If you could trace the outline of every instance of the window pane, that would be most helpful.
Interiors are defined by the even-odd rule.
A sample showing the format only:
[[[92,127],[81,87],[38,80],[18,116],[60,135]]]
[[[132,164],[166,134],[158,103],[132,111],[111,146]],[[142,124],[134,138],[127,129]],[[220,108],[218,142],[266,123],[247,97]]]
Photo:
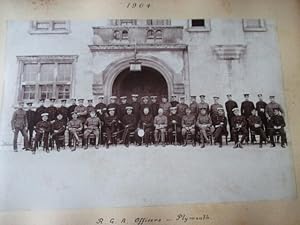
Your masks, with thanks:
[[[60,81],[71,81],[72,65],[71,63],[59,63],[58,66],[58,71],[57,80]]]
[[[247,19],[247,23],[246,21],[247,25],[247,27],[252,28],[257,28],[261,27],[260,19]]]
[[[31,99],[35,99],[35,85],[24,85],[23,88],[23,99],[27,99],[27,100]]]
[[[55,64],[43,64],[41,65],[41,69],[40,80],[43,81],[54,81],[54,72]]]
[[[66,30],[66,22],[64,21],[54,21],[53,24],[53,30]]]
[[[191,21],[192,25],[191,23],[192,27],[204,27],[205,25],[205,20],[203,19],[194,19]]]
[[[48,30],[50,27],[50,22],[36,22],[36,29],[39,30]]]
[[[70,85],[58,85],[56,86],[58,95],[58,99],[69,99],[70,97]]]
[[[52,97],[53,97],[53,86],[51,85],[40,85],[40,95],[39,97],[41,98],[48,99]]]
[[[36,81],[38,72],[39,71],[39,67],[38,64],[25,64],[24,67],[23,81]]]

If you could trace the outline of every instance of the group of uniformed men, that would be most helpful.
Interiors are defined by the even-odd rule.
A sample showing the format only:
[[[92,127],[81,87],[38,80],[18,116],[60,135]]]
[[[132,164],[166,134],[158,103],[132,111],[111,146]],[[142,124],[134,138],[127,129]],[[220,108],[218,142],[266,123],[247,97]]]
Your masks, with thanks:
[[[186,146],[189,139],[194,147],[198,139],[201,144],[201,148],[205,147],[205,143],[215,143],[222,147],[222,136],[228,137],[227,125],[229,125],[230,141],[234,141],[234,148],[242,148],[242,144],[249,141],[249,133],[251,138],[251,143],[256,142],[255,135],[259,135],[259,147],[262,147],[263,142],[271,142],[271,148],[275,146],[274,136],[280,136],[281,146],[285,147],[287,142],[285,128],[284,112],[281,106],[275,102],[275,96],[271,96],[268,104],[263,101],[262,94],[258,94],[258,100],[255,104],[249,100],[249,94],[244,94],[244,99],[239,109],[236,101],[228,93],[225,108],[219,102],[219,97],[213,97],[214,103],[209,106],[205,99],[205,95],[200,95],[200,102],[196,102],[196,96],[191,96],[191,103],[187,106],[184,96],[180,96],[177,102],[177,95],[172,95],[169,103],[167,96],[162,96],[161,102],[157,102],[157,96],[143,96],[140,103],[138,94],[131,94],[131,101],[127,101],[127,96],[121,96],[118,104],[116,96],[110,96],[107,106],[104,102],[104,96],[99,96],[98,102],[95,106],[92,99],[87,99],[88,105],[84,106],[84,99],[78,99],[78,106],[75,99],[71,99],[72,103],[67,108],[65,99],[60,100],[60,107],[55,106],[56,99],[51,98],[49,107],[45,107],[45,99],[40,99],[40,106],[33,110],[31,101],[27,103],[28,109],[24,110],[24,102],[20,102],[11,120],[12,129],[14,133],[13,148],[17,152],[17,142],[19,130],[24,138],[24,149],[31,150],[34,154],[41,142],[45,150],[49,153],[49,139],[51,145],[56,144],[58,152],[64,143],[68,145],[74,150],[79,143],[83,143],[84,149],[88,148],[90,134],[94,136],[94,146],[98,149],[100,144],[106,144],[107,148],[110,144],[123,143],[128,147],[131,137],[137,145],[145,144],[146,147],[153,142],[156,146],[160,143],[164,146],[171,143]]]

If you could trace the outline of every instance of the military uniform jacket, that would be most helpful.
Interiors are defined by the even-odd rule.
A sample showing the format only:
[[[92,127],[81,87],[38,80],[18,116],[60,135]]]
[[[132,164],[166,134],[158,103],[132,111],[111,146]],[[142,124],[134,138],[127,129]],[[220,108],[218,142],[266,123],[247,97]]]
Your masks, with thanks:
[[[120,111],[119,113],[120,107],[119,109],[120,105],[117,103],[110,103],[107,105],[107,109],[111,108],[115,108],[115,115],[118,116],[120,115]]]
[[[68,109],[68,114],[69,120],[72,120],[72,111],[73,113],[77,105],[75,104],[73,104],[69,106]]]
[[[171,106],[172,105],[168,102],[164,103],[160,103],[159,107],[163,109],[164,115],[169,115],[169,110]]]
[[[223,108],[223,106],[219,103],[215,103],[211,105],[210,110],[210,114],[211,116],[215,116],[218,112],[217,108],[218,109],[219,108]]]
[[[145,108],[149,108],[149,111],[152,115],[152,111],[151,106],[149,103],[145,104],[143,104],[145,103],[141,104],[140,109],[140,113],[143,114],[144,107]]]
[[[135,127],[137,122],[134,114],[130,114],[130,115],[127,114],[123,116],[122,122],[125,127],[126,125],[130,127]]]
[[[232,100],[228,100],[227,102],[226,100],[225,106],[227,114],[228,117],[231,118],[235,115],[234,114],[232,110],[235,108],[238,108],[238,106],[237,102],[236,102]]]
[[[80,130],[82,129],[82,121],[79,119],[73,119],[69,121],[67,125],[69,128],[81,129]]]
[[[91,117],[87,118],[87,119],[85,123],[85,126],[87,126],[87,129],[90,130],[97,130],[101,124],[101,122],[99,118],[97,117]]]
[[[259,115],[262,119],[266,118],[265,112],[266,110],[266,106],[267,106],[266,102],[262,101],[258,101],[256,104],[256,109],[258,113],[258,117]]]
[[[155,102],[156,103],[151,103],[151,111],[154,118],[157,114],[158,116],[159,103]]]
[[[190,104],[191,114],[194,114],[196,117],[198,114],[198,106],[197,102],[193,102]]]
[[[274,114],[274,108],[279,108],[279,110],[281,113],[285,113],[284,112],[281,106],[281,105],[275,102],[271,102],[267,104],[266,109],[266,114],[270,117],[272,117]]]
[[[184,115],[182,119],[182,127],[190,127],[194,125],[195,125],[196,121],[196,119],[195,115],[191,114],[189,115]]]
[[[251,101],[243,101],[241,105],[241,114],[245,116],[245,117],[249,117],[251,115],[251,111],[254,109],[255,109],[254,103]]]
[[[90,112],[95,111],[95,107],[92,105],[88,105],[86,108],[87,112],[87,116],[90,117]]]
[[[255,115],[250,115],[248,118],[248,123],[250,127],[254,127],[255,124],[259,124],[260,126],[262,125],[262,121],[260,117]]]
[[[31,129],[33,129],[34,125],[35,127],[36,121],[36,112],[32,110],[28,110],[27,112],[26,110],[26,115],[28,124],[28,128]]]
[[[164,115],[157,115],[156,117],[155,115],[154,121],[154,125],[165,125],[165,128],[168,124],[168,120],[166,116]]]
[[[41,121],[41,114],[46,113],[46,109],[48,109],[46,107],[42,105],[43,106],[39,106],[36,110],[36,123],[39,121]]]
[[[78,114],[78,118],[81,119],[86,118],[87,116],[87,111],[86,107],[82,105],[79,105],[75,107],[74,112],[76,112]]]
[[[26,114],[26,110],[25,112],[23,109],[17,109],[14,113],[12,117],[11,123],[12,129],[19,128],[23,129],[23,128],[28,126]]]
[[[105,126],[109,127],[116,126],[118,121],[118,117],[116,115],[112,116],[108,115],[109,116],[105,117],[104,122],[105,122]]]
[[[64,124],[66,124],[68,120],[68,108],[64,106],[60,106],[62,107],[57,108],[57,114],[62,114],[63,118],[62,120],[66,123]]]
[[[203,108],[204,108],[208,111],[206,112],[209,112],[209,104],[205,102],[200,102],[198,105],[199,110]]]
[[[246,118],[244,116],[240,115],[232,117],[232,126],[233,128],[237,128],[237,125],[241,125],[242,127],[246,127],[247,123]]]
[[[285,121],[283,117],[284,116],[278,115],[273,115],[271,118],[270,122],[272,127],[277,126],[285,127],[286,126]]]
[[[152,114],[148,113],[150,114],[144,115],[146,114],[142,114],[141,117],[139,125],[140,128],[148,128],[153,126],[154,119]]]
[[[184,103],[179,103],[177,106],[177,112],[180,117],[184,117],[182,116],[186,115],[186,110],[188,107],[188,105]]]
[[[45,132],[50,132],[51,128],[51,123],[48,121],[39,121],[36,125],[36,132],[41,133],[44,131]]]
[[[52,130],[55,131],[61,132],[64,131],[65,127],[65,122],[62,120],[56,120],[52,125]]]
[[[51,121],[55,120],[57,115],[57,108],[54,106],[49,106],[46,110],[46,111],[49,115],[48,116],[48,120]]]
[[[123,118],[123,116],[127,114],[126,111],[127,111],[126,108],[127,107],[132,105],[126,102],[125,104],[120,104],[119,107],[119,117],[122,118]]]
[[[181,127],[181,117],[179,115],[175,114],[172,114],[168,116],[168,125],[171,129],[172,128],[174,127],[174,123],[172,123],[172,121],[176,121],[176,125],[177,127]]]
[[[141,110],[141,106],[139,102],[135,101],[131,103],[131,105],[133,108],[133,114],[137,116],[140,114]]]
[[[227,125],[227,118],[223,115],[216,115],[213,121],[212,122],[213,126],[218,126],[222,123],[223,123],[222,127],[226,129]]]
[[[199,114],[197,118],[197,122],[196,120],[197,125],[211,125],[212,123],[212,122],[211,118],[209,114],[203,115]]]
[[[170,102],[171,106],[171,107],[175,107],[180,103],[177,101],[172,101]]]

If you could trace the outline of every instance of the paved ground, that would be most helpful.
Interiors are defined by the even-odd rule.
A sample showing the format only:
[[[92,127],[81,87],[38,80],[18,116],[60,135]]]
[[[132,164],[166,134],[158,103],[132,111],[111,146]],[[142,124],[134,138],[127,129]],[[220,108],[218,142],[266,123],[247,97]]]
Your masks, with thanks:
[[[8,147],[0,147],[0,210],[23,209],[76,208],[86,208],[110,206],[114,207],[125,206],[160,205],[183,203],[194,203],[247,201],[295,198],[295,189],[294,176],[291,155],[288,149],[283,150],[280,146],[272,149],[267,146],[262,150],[255,146],[247,146],[241,150],[234,150],[230,144],[220,149],[215,146],[209,146],[204,149],[190,147],[168,146],[164,148],[152,146],[148,148],[132,146],[128,149],[122,146],[96,150],[92,147],[85,151],[81,148],[72,153],[69,149],[59,152],[53,151],[48,154],[39,150],[35,156],[28,152],[22,151],[15,153]]]

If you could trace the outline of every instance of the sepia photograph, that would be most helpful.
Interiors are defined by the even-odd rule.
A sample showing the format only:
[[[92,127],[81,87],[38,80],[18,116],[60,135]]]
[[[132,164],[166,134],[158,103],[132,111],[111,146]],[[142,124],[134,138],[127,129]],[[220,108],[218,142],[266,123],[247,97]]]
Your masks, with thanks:
[[[189,18],[191,19],[112,19],[94,21],[46,20],[7,21],[4,86],[0,120],[0,169],[4,184],[0,186],[0,210],[155,206],[192,203],[216,203],[292,199],[296,198],[296,187],[291,142],[282,78],[281,58],[278,43],[276,23],[272,20],[260,18],[222,19]]]

